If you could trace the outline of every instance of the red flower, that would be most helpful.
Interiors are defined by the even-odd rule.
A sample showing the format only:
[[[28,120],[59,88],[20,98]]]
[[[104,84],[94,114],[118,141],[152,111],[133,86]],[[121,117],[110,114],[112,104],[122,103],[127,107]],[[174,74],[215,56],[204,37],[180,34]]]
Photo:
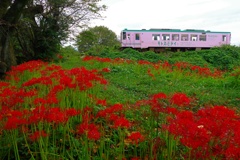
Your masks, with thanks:
[[[133,132],[133,134],[132,132],[130,136],[127,137],[135,144],[139,144],[137,143],[140,142],[144,140],[144,138],[141,134],[140,132]]]
[[[91,124],[83,123],[78,126],[77,127],[77,133],[80,134],[86,134],[89,139],[92,140],[96,140],[100,139],[100,131],[99,133],[97,126],[95,124]]]
[[[108,68],[104,68],[103,67],[102,72],[109,72],[112,71]]]
[[[99,105],[106,106],[107,104],[106,100],[104,99],[105,100],[98,99],[100,100],[97,100],[96,104]]]
[[[45,115],[47,111],[44,106],[40,106],[38,107],[37,107],[32,110],[32,114],[29,118],[29,122],[30,124],[34,123],[38,123],[39,121],[43,121],[45,117]]]
[[[47,137],[48,135],[45,131],[41,130],[42,131],[37,131],[32,134],[29,138],[33,141],[35,141],[39,139],[41,137]]]
[[[166,99],[167,97],[165,93],[158,93],[153,95],[153,99]]]
[[[17,129],[20,125],[27,124],[27,120],[17,117],[9,117],[7,120],[6,125],[5,123],[4,129],[9,130]]]
[[[227,149],[225,153],[226,159],[230,159],[228,160],[235,159],[240,159],[240,148],[238,146],[232,145],[228,148]]]
[[[80,111],[79,111],[74,108],[68,108],[70,109],[66,109],[65,112],[67,116],[75,116],[80,114]]]
[[[190,104],[190,99],[183,93],[175,93],[172,97],[170,101],[171,103],[176,105],[179,106],[186,106]]]
[[[96,129],[92,129],[88,131],[90,132],[87,133],[88,138],[92,140],[96,140],[100,139],[100,132]]]
[[[64,123],[68,121],[68,118],[64,112],[59,109],[61,108],[56,107],[54,108],[49,109],[45,117],[47,122],[52,123],[58,124],[60,123]]]
[[[131,125],[129,121],[129,119],[128,121],[125,117],[121,117],[117,119],[114,121],[114,128],[120,128],[118,127],[125,128],[129,128]]]
[[[113,121],[114,121],[119,118],[119,116],[113,113],[111,113],[108,118],[108,120]]]

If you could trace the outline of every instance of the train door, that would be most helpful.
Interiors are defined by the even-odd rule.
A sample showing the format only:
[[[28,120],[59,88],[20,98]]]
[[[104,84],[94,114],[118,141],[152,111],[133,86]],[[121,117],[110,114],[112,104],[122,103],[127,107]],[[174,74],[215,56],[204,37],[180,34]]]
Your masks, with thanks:
[[[130,33],[126,32],[122,32],[121,37],[122,48],[123,47],[127,47],[131,46],[131,37]]]
[[[134,36],[134,48],[141,48],[141,37],[140,33],[135,33]]]

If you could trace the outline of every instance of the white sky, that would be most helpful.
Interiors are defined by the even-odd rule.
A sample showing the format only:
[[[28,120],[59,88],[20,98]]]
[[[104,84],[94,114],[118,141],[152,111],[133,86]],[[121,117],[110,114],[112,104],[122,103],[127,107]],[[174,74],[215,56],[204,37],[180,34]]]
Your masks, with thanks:
[[[103,20],[96,20],[91,22],[92,27],[101,25],[106,27],[115,32],[119,37],[121,30],[126,29],[139,29],[162,28],[185,29],[199,29],[215,31],[220,31],[231,32],[232,37],[231,39],[231,43],[238,46],[240,45],[240,0],[149,0],[145,1],[141,0],[102,0],[101,3],[107,5],[108,7],[107,11],[103,12],[103,16],[107,17]]]

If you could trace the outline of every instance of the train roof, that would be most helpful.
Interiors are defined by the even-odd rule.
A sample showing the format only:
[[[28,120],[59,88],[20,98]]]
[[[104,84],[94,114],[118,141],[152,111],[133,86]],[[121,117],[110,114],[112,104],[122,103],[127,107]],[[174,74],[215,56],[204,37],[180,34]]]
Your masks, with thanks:
[[[144,29],[138,30],[134,30],[124,29],[123,32],[125,31],[126,32],[189,32],[193,33],[191,32],[200,33],[220,33],[229,34],[232,32],[228,32],[212,31],[208,30],[194,29],[187,29],[183,30],[179,29],[175,29],[161,28],[152,28],[148,30]]]

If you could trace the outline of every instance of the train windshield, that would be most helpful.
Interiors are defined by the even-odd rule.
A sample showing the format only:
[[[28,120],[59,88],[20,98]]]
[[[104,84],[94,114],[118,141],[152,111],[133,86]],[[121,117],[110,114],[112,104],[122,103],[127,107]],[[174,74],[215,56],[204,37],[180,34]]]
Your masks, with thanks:
[[[122,40],[126,40],[126,32],[122,32]]]

